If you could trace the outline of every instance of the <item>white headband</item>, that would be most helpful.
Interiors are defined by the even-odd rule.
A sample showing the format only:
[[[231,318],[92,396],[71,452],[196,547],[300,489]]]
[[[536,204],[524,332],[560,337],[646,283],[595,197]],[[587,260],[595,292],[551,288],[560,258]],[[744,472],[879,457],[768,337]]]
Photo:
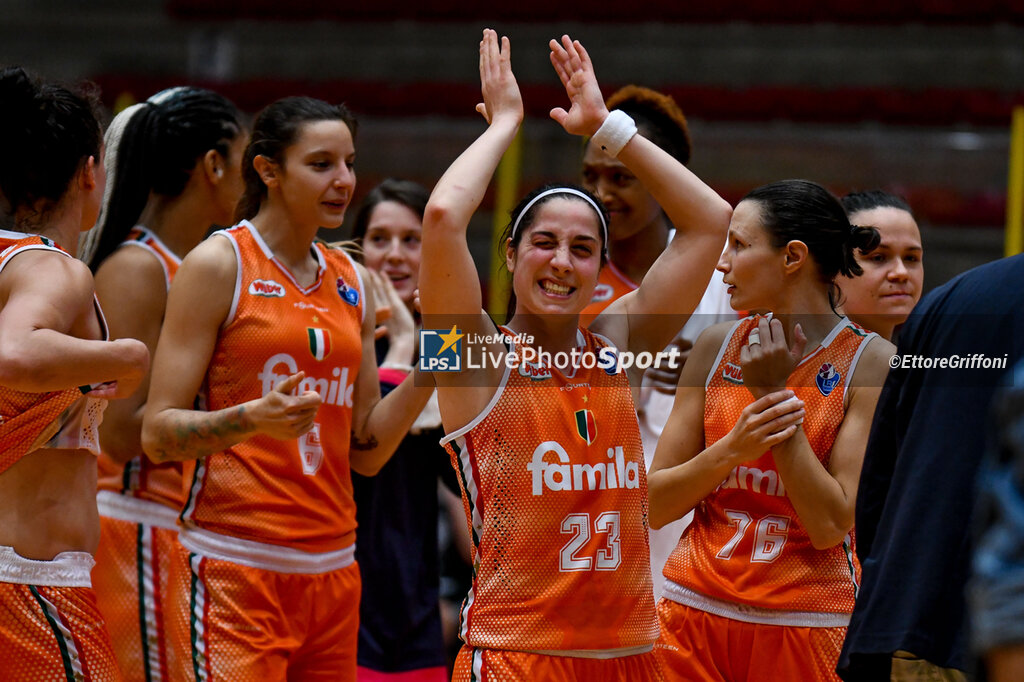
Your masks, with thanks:
[[[570,194],[584,199],[596,212],[600,222],[603,241],[602,252],[607,254],[608,244],[608,230],[604,215],[601,209],[589,196],[582,192],[570,187],[557,187],[542,192],[533,198],[524,208],[520,213],[512,227],[511,238],[514,240],[519,229],[522,218],[538,201],[547,196],[555,194]]]

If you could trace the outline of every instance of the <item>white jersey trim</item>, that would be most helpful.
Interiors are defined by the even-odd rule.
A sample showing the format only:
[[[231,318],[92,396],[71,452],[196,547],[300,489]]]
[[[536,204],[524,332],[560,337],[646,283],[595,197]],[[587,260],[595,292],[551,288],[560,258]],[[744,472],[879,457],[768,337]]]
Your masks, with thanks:
[[[706,390],[710,385],[711,381],[715,375],[728,347],[740,324],[748,318],[741,318],[733,323],[730,327],[722,343],[706,378],[705,385]]]
[[[249,220],[243,220],[237,225],[248,230],[252,237],[267,259],[304,295],[309,295],[318,289],[323,283],[323,279],[326,272],[326,261],[323,255],[312,243],[309,250],[318,264],[318,272],[313,284],[308,287],[303,287],[295,278],[292,272],[280,262],[265,241],[257,228]]]
[[[869,332],[862,340],[855,353],[853,358],[851,359],[844,387],[849,388],[860,359],[867,346],[878,334],[874,332]]]
[[[24,251],[37,250],[41,250],[57,252],[66,257],[73,258],[70,254],[55,246],[51,246],[44,244],[25,244],[20,246],[12,245],[0,252],[0,270],[1,272],[14,256]],[[0,238],[5,238],[15,240],[19,240],[32,237],[38,237],[42,238],[41,235],[0,230]]]
[[[360,270],[353,258],[344,248],[338,249],[348,260],[355,274],[361,298],[360,303],[360,321],[365,323],[366,310],[365,299],[368,294],[366,290]]]
[[[118,247],[133,246],[142,248],[153,255],[157,260],[161,266],[164,272],[166,285],[169,290],[171,282],[171,275],[162,255],[150,244],[144,241],[136,240],[123,241]],[[182,260],[171,250],[151,231],[143,225],[137,225],[133,228],[140,231],[146,238],[155,242],[163,249],[164,249],[176,264],[180,266]]]
[[[798,368],[810,361],[825,349],[829,347],[843,329],[847,327],[850,323],[847,317],[843,316],[838,321],[824,338],[812,352],[806,355],[796,364]]]
[[[440,439],[439,444],[443,446],[448,443],[467,434],[484,420],[494,408],[502,396],[507,385],[511,372],[510,363],[506,363],[501,379],[491,399],[481,412],[468,423],[464,426],[449,434]],[[513,350],[515,349],[515,344],[513,340]]]
[[[57,554],[52,560],[46,561],[28,559],[18,554],[11,546],[0,546],[0,582],[27,585],[62,587],[91,587],[90,574],[95,562],[91,554],[79,551],[68,551]]]
[[[282,573],[321,574],[347,567],[355,563],[355,544],[337,551],[321,553],[311,553],[289,547],[262,543],[224,535],[190,526],[180,529],[179,536],[181,543],[192,553],[209,558],[225,561],[258,569]]]
[[[97,491],[97,505],[100,515],[108,518],[176,531],[178,527],[177,523],[178,515],[177,511],[160,503],[116,493],[108,490]]]
[[[240,299],[242,278],[243,277],[242,264],[242,260],[239,246],[233,235],[229,232],[225,230],[219,230],[210,236],[221,236],[227,239],[232,247],[235,255],[236,265],[236,275],[231,305],[223,323],[222,322],[221,329],[225,329],[234,321],[237,311]]]
[[[791,611],[771,609],[717,599],[701,594],[667,579],[664,583],[663,597],[671,601],[721,617],[754,624],[823,628],[848,627],[851,614],[841,613]]]

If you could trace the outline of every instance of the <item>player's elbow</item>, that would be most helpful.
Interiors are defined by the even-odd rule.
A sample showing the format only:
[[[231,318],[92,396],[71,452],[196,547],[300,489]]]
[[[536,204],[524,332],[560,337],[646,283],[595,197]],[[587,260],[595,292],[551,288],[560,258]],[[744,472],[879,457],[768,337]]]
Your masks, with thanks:
[[[732,218],[733,210],[732,206],[725,200],[720,197],[718,197],[713,206],[709,208],[710,216],[709,225],[715,230],[720,232],[724,235],[727,231]]]
[[[656,473],[651,473],[648,483],[649,496],[648,519],[649,527],[653,530],[658,530],[675,520],[672,516],[671,511],[668,507],[664,487],[660,478]]]
[[[162,417],[160,413],[151,414],[147,411],[142,423],[141,436],[141,447],[146,456],[156,463],[163,463],[172,459],[169,455]]]
[[[356,473],[365,477],[372,477],[378,474],[386,461],[376,457],[371,457],[364,453],[358,454],[353,453],[350,457],[350,468]]]
[[[443,233],[452,231],[461,233],[465,231],[466,226],[458,223],[459,205],[454,196],[436,196],[432,195],[424,211],[423,230],[425,234],[432,232],[437,233]]]
[[[653,511],[649,514],[649,526],[651,530],[659,530],[668,524],[670,521],[659,516],[654,514]]]
[[[28,392],[41,392],[48,368],[32,350],[30,346],[23,344],[5,342],[0,344],[0,385],[16,390]]]
[[[826,550],[839,545],[845,542],[852,527],[852,523],[847,524],[842,522],[829,522],[827,521],[812,529],[808,526],[808,533],[811,544],[816,550]]]

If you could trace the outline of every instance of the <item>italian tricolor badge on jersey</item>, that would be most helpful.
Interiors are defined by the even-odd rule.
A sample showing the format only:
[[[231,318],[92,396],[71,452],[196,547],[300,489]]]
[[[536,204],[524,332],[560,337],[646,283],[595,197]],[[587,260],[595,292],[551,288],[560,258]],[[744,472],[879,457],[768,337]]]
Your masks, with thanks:
[[[595,440],[597,434],[596,423],[592,411],[585,409],[574,412],[578,435],[589,445]]]
[[[332,348],[331,336],[329,330],[317,328],[307,328],[310,352],[317,361],[321,361],[330,355]]]

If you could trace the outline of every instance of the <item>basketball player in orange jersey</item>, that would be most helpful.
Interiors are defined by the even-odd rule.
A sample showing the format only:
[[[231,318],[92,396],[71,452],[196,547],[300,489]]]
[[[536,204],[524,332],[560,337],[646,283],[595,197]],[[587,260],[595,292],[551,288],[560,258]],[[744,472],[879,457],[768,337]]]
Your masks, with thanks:
[[[340,227],[354,190],[355,120],[346,108],[295,96],[271,104],[257,116],[242,163],[245,192],[236,213],[240,223],[205,240],[184,259],[172,285],[155,361],[142,435],[145,452],[158,461],[185,461],[186,498],[181,515],[180,541],[190,552],[189,631],[193,670],[198,680],[355,680],[360,577],[354,558],[355,518],[350,469],[371,476],[386,462],[431,394],[431,387],[414,387],[411,376],[381,401],[374,352],[374,304],[364,285],[367,274],[344,251],[313,242],[318,229]],[[197,393],[203,410],[193,407]]]
[[[700,299],[722,245],[731,208],[673,157],[640,135],[627,115],[607,112],[587,51],[566,36],[550,43],[552,63],[569,96],[571,108],[552,110],[551,116],[571,134],[591,136],[630,169],[661,203],[677,228],[677,236],[649,271],[639,289],[620,298],[587,329],[580,328],[580,313],[590,300],[607,256],[607,213],[596,198],[582,189],[563,186],[543,188],[528,195],[513,212],[505,252],[514,290],[509,326],[498,328],[482,310],[478,278],[466,241],[467,226],[497,165],[523,119],[523,102],[510,66],[509,41],[488,28],[479,47],[483,102],[477,108],[490,125],[447,171],[433,191],[424,220],[420,287],[425,327],[458,327],[461,334],[489,337],[473,351],[512,356],[492,367],[468,373],[435,373],[447,444],[460,477],[474,548],[474,580],[461,614],[461,635],[465,643],[456,663],[454,680],[661,680],[652,646],[657,636],[647,541],[646,480],[639,432],[627,376],[618,366],[595,367],[597,354],[662,350]],[[569,364],[529,361],[529,351],[577,355]]]
[[[89,99],[60,87],[32,80],[20,67],[0,70],[0,136],[5,155],[0,168],[0,200],[4,229],[0,229],[0,679],[27,682],[121,679],[108,634],[90,586],[90,572],[101,529],[95,505],[97,430],[107,398],[131,395],[149,370],[146,346],[134,338],[106,342],[106,329],[87,267],[67,252],[96,220],[104,187],[102,133]]]
[[[894,346],[836,313],[836,274],[858,275],[854,249],[869,251],[879,243],[876,230],[851,226],[838,200],[817,184],[793,179],[755,189],[737,205],[730,224],[728,245],[718,264],[737,310],[770,313],[712,327],[702,334],[682,372],[673,410],[658,446],[650,477],[650,524],[657,528],[695,508],[694,518],[665,566],[665,593],[658,606],[662,632],[657,651],[666,674],[676,679],[727,680],[838,680],[834,671],[856,593],[860,570],[853,553],[854,500],[869,427]]]
[[[163,320],[169,286],[183,257],[204,237],[212,224],[229,225],[242,190],[241,160],[247,136],[239,111],[221,95],[198,88],[180,87],[166,90],[119,113],[107,131],[108,188],[98,226],[88,233],[83,256],[95,271],[97,295],[107,311],[111,337],[142,339],[153,354]],[[98,604],[108,623],[122,672],[128,680],[187,679],[191,672],[187,652],[171,650],[164,602],[186,598],[187,554],[177,539],[177,517],[184,503],[180,462],[156,465],[143,454],[140,437],[149,377],[131,397],[108,406],[100,431],[103,450],[99,458],[99,503],[102,531],[93,577]]]
[[[880,233],[880,242],[871,252],[856,254],[858,263],[864,271],[862,275],[855,277],[840,276],[836,281],[842,292],[842,310],[855,322],[893,342],[896,328],[905,321],[921,297],[924,277],[922,240],[920,230],[906,201],[899,197],[879,190],[846,194],[841,200],[852,224],[874,227]]]

